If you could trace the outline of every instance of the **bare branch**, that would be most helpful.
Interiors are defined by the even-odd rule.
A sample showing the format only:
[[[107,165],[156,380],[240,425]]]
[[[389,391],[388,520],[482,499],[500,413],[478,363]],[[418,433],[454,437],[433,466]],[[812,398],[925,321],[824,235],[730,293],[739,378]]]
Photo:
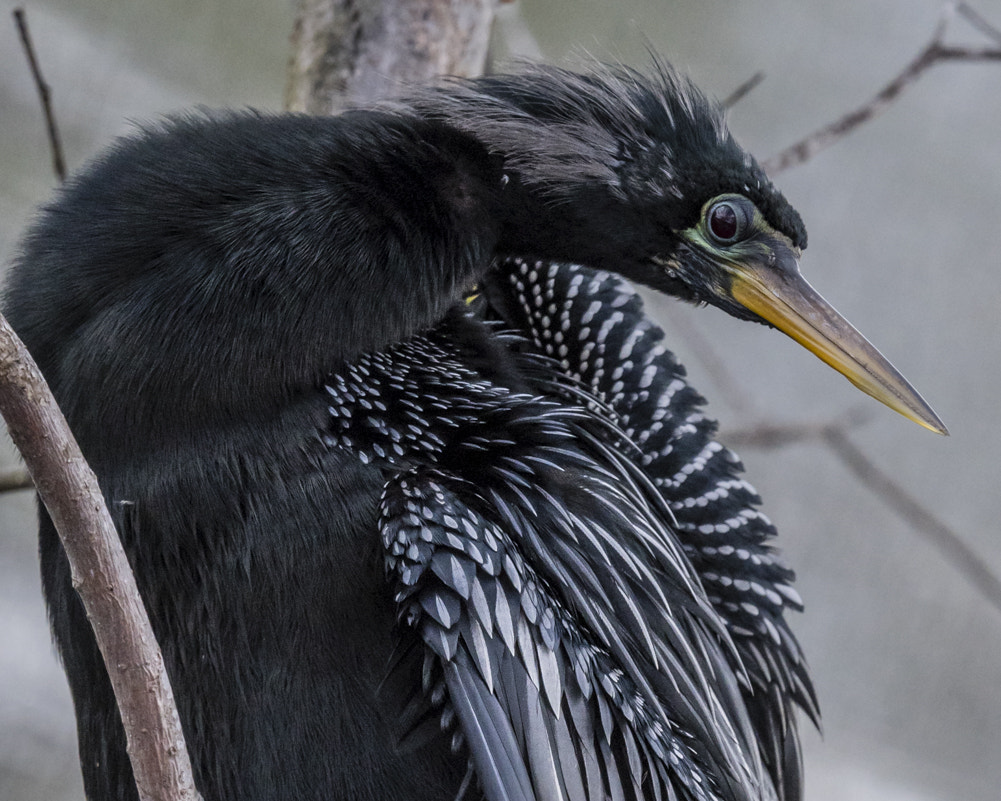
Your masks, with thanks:
[[[0,493],[30,489],[34,489],[34,484],[28,471],[23,469],[14,469],[0,474]]]
[[[198,799],[171,689],[157,644],[128,562],[96,478],[84,458],[37,365],[4,318],[0,317],[0,409],[12,439],[21,453],[64,546],[71,568],[74,586],[82,600],[95,633],[118,702],[140,798],[144,801],[194,801]]]
[[[721,101],[722,108],[730,109],[744,98],[764,80],[765,75],[763,71],[758,71],[732,91],[731,94]]]
[[[28,27],[25,11],[21,8],[15,8],[12,13],[19,33],[20,38],[39,96],[44,116],[53,162],[53,170],[58,180],[63,183],[66,178],[66,168],[61,143],[51,102],[51,90],[42,75]]]
[[[11,471],[0,477],[0,492],[36,487],[63,544],[71,569],[73,584],[82,601],[108,672],[126,735],[127,747],[141,801],[199,801],[176,706],[162,657],[122,545],[97,482],[37,366],[5,319],[0,315],[0,411],[28,469]],[[43,78],[23,10],[18,7],[13,14],[43,108],[55,174],[61,183],[66,178],[65,164],[52,105],[50,88]]]
[[[765,161],[762,165],[766,172],[773,175],[804,162],[843,138],[859,126],[885,111],[893,102],[929,68],[940,63],[950,61],[974,62],[1001,61],[1001,33],[964,3],[958,5],[950,3],[944,8],[931,40],[902,71],[868,102],[817,131]],[[949,23],[958,12],[979,30],[998,42],[996,47],[959,47],[945,45],[943,41]]]
[[[1001,45],[1001,30],[988,22],[985,18],[972,8],[966,2],[960,2],[957,7],[957,13],[964,17],[972,26]]]
[[[835,428],[842,431],[852,430],[866,423],[872,417],[868,411],[860,407],[852,410],[838,419],[818,422],[787,423],[761,422],[747,428],[728,430],[724,431],[721,436],[730,447],[741,448],[774,449],[804,441],[823,439],[829,429]]]

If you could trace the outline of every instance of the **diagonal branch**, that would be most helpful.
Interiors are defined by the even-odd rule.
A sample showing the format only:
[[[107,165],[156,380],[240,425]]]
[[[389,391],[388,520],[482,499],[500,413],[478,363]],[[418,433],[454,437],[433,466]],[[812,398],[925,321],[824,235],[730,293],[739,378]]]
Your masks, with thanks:
[[[96,478],[86,462],[38,367],[5,319],[0,316],[0,408],[12,440],[21,453],[60,537],[71,566],[74,587],[82,600],[108,670],[126,732],[128,750],[142,801],[195,801],[200,798],[194,786],[191,769],[172,692],[157,644],[128,562]]]
[[[941,520],[888,474],[882,470],[849,439],[848,432],[866,421],[868,414],[863,410],[852,410],[838,420],[816,423],[789,423],[759,422],[747,428],[725,432],[722,438],[726,444],[738,448],[775,449],[806,441],[820,441],[852,472],[855,477],[915,530],[925,536],[960,574],[971,585],[992,605],[1001,612],[1001,579],[984,559],[971,548],[960,535]],[[723,360],[719,358],[710,342],[692,327],[677,324],[679,318],[672,318],[672,325],[691,348],[697,360],[707,366],[707,374],[729,406],[752,416],[756,416],[752,405]]]
[[[725,98],[720,103],[724,109],[730,109],[742,100],[764,80],[765,76],[764,72],[758,71],[737,87]]]
[[[945,7],[931,40],[904,69],[868,102],[766,160],[762,165],[766,172],[773,175],[809,160],[821,151],[839,141],[861,125],[882,113],[927,70],[936,64],[953,61],[970,62],[1001,61],[1001,32],[964,3],[949,3]],[[961,47],[946,45],[943,40],[949,24],[956,15],[960,15],[995,42],[992,47]]]
[[[159,648],[128,561],[94,473],[87,464],[36,363],[6,320],[0,315],[0,410],[11,438],[24,459],[28,475],[16,470],[3,477],[2,491],[34,485],[58,533],[70,565],[73,585],[85,608],[112,685],[126,737],[127,749],[141,801],[200,801],[173,694]],[[22,8],[13,13],[44,111],[55,173],[60,181],[65,180],[65,166],[47,84],[42,77]]]

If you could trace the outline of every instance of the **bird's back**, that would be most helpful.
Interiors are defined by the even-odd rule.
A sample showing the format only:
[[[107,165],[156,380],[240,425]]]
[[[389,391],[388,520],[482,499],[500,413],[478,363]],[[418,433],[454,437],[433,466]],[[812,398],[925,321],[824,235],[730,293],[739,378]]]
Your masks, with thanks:
[[[206,796],[220,799],[439,798],[453,793],[466,766],[445,741],[398,749],[400,690],[384,679],[394,644],[395,609],[386,590],[376,527],[377,501],[385,479],[381,471],[321,442],[329,405],[318,385],[330,366],[395,337],[445,309],[427,281],[429,259],[441,259],[448,294],[470,268],[480,233],[470,224],[468,238],[438,231],[450,200],[432,186],[460,175],[466,147],[441,130],[430,135],[372,113],[336,121],[237,114],[179,119],[121,142],[66,187],[29,233],[6,286],[4,311],[35,356],[100,480],[165,656],[199,783]],[[98,800],[136,797],[112,692],[53,527],[43,510],[40,531],[42,574],[53,630],[72,687],[87,796]],[[399,272],[392,282],[408,299],[396,313],[384,304],[377,327],[370,324],[373,263],[391,262]],[[411,179],[390,210],[382,180]],[[277,218],[290,224],[282,233],[267,222]]]

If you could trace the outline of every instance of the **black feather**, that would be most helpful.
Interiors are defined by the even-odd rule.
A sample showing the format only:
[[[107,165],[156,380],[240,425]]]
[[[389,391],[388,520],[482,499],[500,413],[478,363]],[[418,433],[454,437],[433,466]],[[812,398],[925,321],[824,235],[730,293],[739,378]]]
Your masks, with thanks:
[[[699,292],[656,266],[684,254],[680,234],[714,193],[744,192],[776,230],[805,246],[800,219],[727,132],[721,116],[688,82],[659,64],[653,78],[603,68],[584,76],[548,68],[445,85],[395,105],[332,117],[219,113],[176,118],[122,140],[66,186],[27,234],[7,287],[4,310],[38,361],[103,487],[160,642],[202,795],[214,799],[444,799],[471,788],[468,764],[488,799],[799,799],[795,708],[817,717],[809,674],[783,613],[800,605],[788,571],[767,545],[773,531],[732,454],[713,440],[714,425],[629,286],[603,268],[688,299]],[[39,530],[43,588],[75,704],[86,794],[96,800],[137,798],[112,692],[53,526],[43,511]]]

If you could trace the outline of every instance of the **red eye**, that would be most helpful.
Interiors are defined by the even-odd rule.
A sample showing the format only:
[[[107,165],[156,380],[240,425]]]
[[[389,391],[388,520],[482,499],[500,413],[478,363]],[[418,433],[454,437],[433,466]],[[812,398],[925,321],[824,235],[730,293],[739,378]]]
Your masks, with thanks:
[[[741,216],[732,204],[724,201],[711,206],[707,214],[708,230],[719,243],[726,244],[733,243],[741,232]]]

